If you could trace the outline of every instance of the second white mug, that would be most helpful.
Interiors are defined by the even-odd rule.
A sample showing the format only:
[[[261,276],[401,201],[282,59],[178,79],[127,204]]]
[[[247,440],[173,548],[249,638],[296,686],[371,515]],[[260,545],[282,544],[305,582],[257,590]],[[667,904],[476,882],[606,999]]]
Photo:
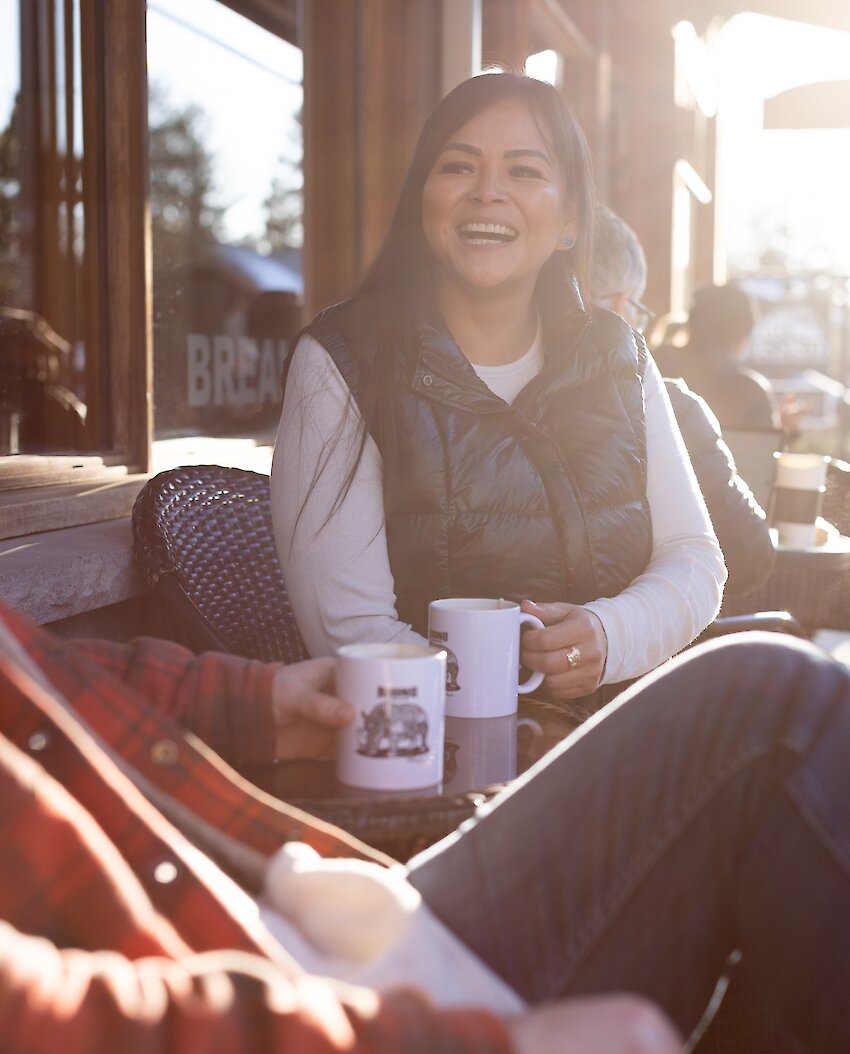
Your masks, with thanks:
[[[544,624],[536,617],[522,612],[518,604],[508,600],[485,598],[451,598],[432,601],[429,607],[429,640],[432,645],[447,651],[446,716],[477,718],[504,717],[517,711],[517,695],[533,691],[543,682],[544,674],[535,672],[524,682],[518,683],[521,626],[526,624],[544,629]]]

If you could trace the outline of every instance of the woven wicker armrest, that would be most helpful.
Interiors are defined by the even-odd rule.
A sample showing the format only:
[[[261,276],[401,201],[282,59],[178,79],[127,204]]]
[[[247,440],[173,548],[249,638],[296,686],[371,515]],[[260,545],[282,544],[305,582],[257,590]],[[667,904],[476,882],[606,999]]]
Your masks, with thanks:
[[[261,660],[295,662],[307,656],[292,613],[276,551],[272,527],[269,477],[255,472],[218,466],[193,466],[166,471],[149,480],[134,504],[132,523],[136,558],[146,579],[173,616],[186,644],[196,649],[213,648]]]

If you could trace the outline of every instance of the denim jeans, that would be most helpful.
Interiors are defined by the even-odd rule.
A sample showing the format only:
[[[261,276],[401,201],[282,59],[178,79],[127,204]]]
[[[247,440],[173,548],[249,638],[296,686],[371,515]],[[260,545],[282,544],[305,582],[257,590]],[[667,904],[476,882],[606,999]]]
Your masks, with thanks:
[[[644,678],[579,729],[454,834],[409,862],[410,880],[445,923],[531,1003],[592,992],[632,991],[656,1000],[687,1036],[700,1020],[731,953],[738,949],[760,996],[789,1030],[819,1053],[850,1050],[850,680],[850,672],[807,643],[761,634],[743,634],[697,648]]]

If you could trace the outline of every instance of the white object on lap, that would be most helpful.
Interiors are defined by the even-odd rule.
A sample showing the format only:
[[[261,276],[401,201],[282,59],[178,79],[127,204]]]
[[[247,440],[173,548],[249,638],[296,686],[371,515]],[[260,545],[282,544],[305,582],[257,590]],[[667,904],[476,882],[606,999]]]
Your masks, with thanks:
[[[441,1007],[476,1006],[507,1017],[526,1007],[521,997],[433,914],[417,890],[409,882],[401,865],[387,869],[371,862],[343,858],[323,859],[304,843],[287,843],[270,860],[259,906],[261,919],[293,960],[307,973],[384,991],[412,986]]]

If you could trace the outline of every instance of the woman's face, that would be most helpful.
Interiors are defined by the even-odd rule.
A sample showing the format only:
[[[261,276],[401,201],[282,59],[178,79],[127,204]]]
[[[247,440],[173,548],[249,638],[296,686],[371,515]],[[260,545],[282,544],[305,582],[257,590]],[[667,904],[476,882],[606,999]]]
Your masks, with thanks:
[[[566,236],[575,236],[575,222],[560,165],[528,106],[519,100],[503,100],[475,116],[443,147],[429,173],[423,189],[423,230],[433,261],[438,294],[448,286],[471,295],[518,292],[532,296],[540,269]]]

